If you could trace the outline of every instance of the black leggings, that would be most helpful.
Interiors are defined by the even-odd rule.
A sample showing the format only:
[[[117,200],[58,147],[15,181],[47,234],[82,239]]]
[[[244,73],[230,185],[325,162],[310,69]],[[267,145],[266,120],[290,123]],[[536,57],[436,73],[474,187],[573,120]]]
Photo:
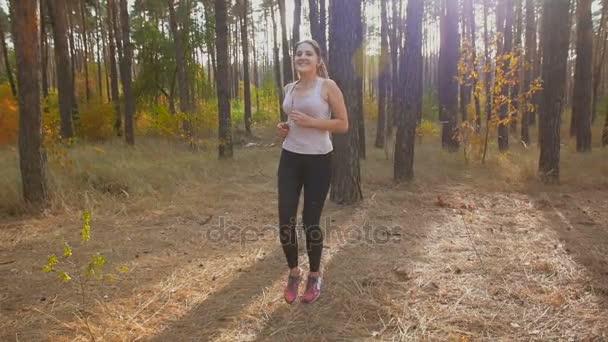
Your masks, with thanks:
[[[278,203],[280,230],[280,239],[289,267],[294,268],[298,266],[298,247],[296,229],[298,204],[302,187],[304,191],[304,204],[302,216],[302,221],[306,237],[306,245],[310,266],[310,272],[319,272],[323,245],[323,234],[320,227],[320,219],[325,200],[330,186],[331,174],[331,152],[323,155],[308,155],[295,153],[282,149],[278,172],[278,187],[279,199]]]

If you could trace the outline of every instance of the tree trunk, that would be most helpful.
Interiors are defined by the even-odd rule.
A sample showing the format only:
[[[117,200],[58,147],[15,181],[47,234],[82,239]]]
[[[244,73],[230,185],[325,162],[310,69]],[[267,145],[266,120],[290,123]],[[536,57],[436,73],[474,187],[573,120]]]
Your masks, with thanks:
[[[15,97],[17,96],[17,91],[13,75],[8,56],[8,49],[6,44],[5,35],[4,29],[2,23],[0,23],[0,48],[2,49],[2,53],[8,80],[11,88],[12,95]],[[4,12],[0,7],[0,11]]]
[[[109,58],[106,45],[106,34],[103,22],[101,9],[100,0],[96,0],[95,4],[96,6],[96,11],[98,14],[98,21],[99,29],[101,33],[101,37],[102,55],[104,59],[105,77],[105,85],[108,102],[111,101],[111,96],[109,75],[109,71],[110,67],[108,62]],[[109,13],[108,16],[109,19]]]
[[[327,23],[326,4],[326,0],[319,0],[319,16],[320,30],[321,34],[319,37],[320,40],[318,42],[320,46],[324,56],[325,60],[328,60],[328,55],[327,36]]]
[[[122,29],[122,33],[123,59],[121,62],[121,76],[123,85],[123,89],[125,101],[125,134],[126,142],[130,145],[134,145],[134,125],[135,101],[132,90],[132,47],[130,41],[130,36],[129,15],[128,11],[127,0],[120,0],[121,14],[120,18]]]
[[[116,52],[115,43],[120,40],[115,37],[118,33],[115,29],[116,27],[115,22],[116,18],[114,14],[115,12],[115,5],[114,0],[107,0],[107,21],[109,37],[109,61],[111,82],[111,95],[114,106],[114,116],[115,114],[114,126],[115,132],[118,137],[122,136],[122,119],[119,93],[118,78],[118,73],[116,61]]]
[[[394,161],[394,178],[396,181],[407,180],[411,180],[414,175],[413,167],[414,163],[414,151],[416,127],[418,119],[417,103],[423,101],[418,95],[418,87],[422,75],[422,25],[424,8],[423,0],[409,0],[407,6],[406,29],[406,41],[405,52],[401,58],[401,69],[405,72],[400,81],[401,100],[398,107],[402,109],[397,117],[397,124],[396,141]]]
[[[361,17],[361,21],[357,23],[353,23],[357,32],[358,36],[359,47],[355,54],[355,65],[357,92],[357,107],[356,112],[358,116],[356,121],[357,123],[358,134],[359,148],[359,156],[362,160],[366,158],[365,122],[363,107],[364,99],[364,92],[363,88],[365,77],[365,66],[364,62],[365,58],[364,31],[364,24],[363,26],[364,17],[362,13]]]
[[[509,78],[511,60],[513,33],[513,0],[504,0],[498,3],[500,6],[504,6],[504,20],[503,43],[499,60],[502,65],[501,68],[505,78]],[[506,152],[509,148],[509,136],[508,121],[512,118],[511,109],[511,104],[508,102],[501,104],[499,112],[498,139],[499,152]],[[508,82],[501,86],[501,89],[500,95],[505,98],[510,99]]]
[[[186,57],[184,37],[184,28],[179,28],[177,16],[175,10],[174,0],[167,0],[169,12],[169,21],[172,34],[174,39],[177,70],[179,100],[180,112],[187,114],[192,114],[192,107],[190,103],[190,90],[186,73]],[[185,132],[187,136],[192,136],[191,127],[188,116],[182,123]],[[183,11],[184,2],[180,1],[180,13],[184,12]]]
[[[326,50],[324,50],[324,46],[320,44],[325,40],[325,31],[322,31],[320,14],[319,11],[319,0],[309,0],[309,18],[311,34],[313,39],[318,42],[322,50],[323,58],[327,58]]]
[[[535,75],[533,75],[533,67],[534,59],[537,54],[536,49],[536,34],[535,11],[535,0],[526,0],[526,39],[524,77],[524,91],[529,94]],[[529,122],[531,117],[535,114],[536,110],[530,108],[530,104],[528,104],[522,108],[521,131],[521,138],[525,145],[529,145],[530,141]]]
[[[484,80],[485,98],[486,124],[488,124],[491,118],[492,108],[492,92],[491,85],[492,71],[490,59],[489,45],[488,18],[489,17],[487,0],[483,0],[484,8],[484,74]],[[488,131],[490,129],[487,127]]]
[[[358,48],[360,48],[361,40],[356,26],[361,24],[361,0],[331,0],[331,13],[329,48],[331,52],[329,62],[329,68],[333,78],[344,94],[349,118],[349,131],[345,134],[337,134],[333,135],[334,153],[334,161],[332,165],[332,179],[330,199],[334,202],[340,204],[354,204],[362,200],[359,157],[358,125],[356,121],[359,117],[357,111],[357,80],[352,61]]]
[[[216,33],[217,63],[218,74],[216,78],[219,116],[219,138],[218,151],[220,159],[233,158],[233,151],[231,125],[231,112],[229,96],[230,91],[229,66],[228,44],[227,7],[226,0],[215,0]]]
[[[569,0],[553,0],[543,2],[543,22],[542,29],[544,38],[542,76],[544,85],[539,122],[540,149],[539,168],[540,179],[545,183],[559,183],[560,132],[561,114],[563,110],[563,102],[569,41],[568,17],[569,13]]]
[[[71,72],[70,74],[73,94],[72,97],[72,111],[76,114],[77,110],[75,110],[76,102],[78,98],[75,80],[76,80],[76,49],[74,37],[74,28],[72,14],[71,10],[69,6],[71,3],[64,0],[60,0],[66,5],[62,8],[66,8],[67,12],[63,12],[63,16],[65,16],[68,35],[69,47],[70,62]],[[52,1],[46,0],[50,3]],[[65,73],[60,75],[66,75]]]
[[[273,51],[274,63],[273,63],[275,74],[275,80],[277,88],[277,92],[279,100],[279,106],[280,120],[283,122],[287,121],[287,116],[283,109],[282,105],[284,97],[283,90],[283,82],[281,74],[281,69],[279,53],[277,27],[274,6],[271,6],[270,12],[271,12],[272,25],[273,29]]]
[[[294,76],[292,68],[292,62],[289,51],[289,44],[287,36],[286,16],[285,11],[285,0],[278,0],[279,6],[280,17],[281,25],[282,43],[283,71],[283,80],[286,85],[294,80]]]
[[[576,129],[577,152],[587,152],[591,151],[591,115],[592,93],[592,77],[593,26],[591,10],[592,0],[578,0],[576,10],[577,23],[576,58],[576,64],[572,110],[572,124]]]
[[[256,102],[256,113],[260,113],[260,99],[259,95],[260,91],[259,73],[258,66],[258,58],[256,46],[256,42],[255,35],[256,37],[255,23],[252,17],[250,19],[251,24],[251,28],[250,35],[252,44],[253,56],[253,78],[256,91],[255,90]],[[248,17],[251,12],[248,12]]]
[[[83,61],[85,80],[86,99],[88,103],[90,100],[91,94],[89,81],[88,64],[88,49],[87,30],[85,12],[85,0],[81,0],[79,3],[80,12],[81,16],[82,34],[82,38],[84,50]]]
[[[101,33],[101,16],[99,11],[98,0],[95,0],[95,7],[97,23],[96,38],[96,46],[97,68],[97,85],[99,100],[103,102],[103,93],[102,72],[102,66],[101,68],[102,63],[101,54],[102,46],[101,44],[104,40]]]
[[[544,34],[542,28],[544,18],[543,17],[544,15],[542,10],[540,10],[538,16],[538,24],[537,22],[538,30],[538,42],[537,55],[535,56],[535,60],[533,68],[534,78],[542,79],[542,65],[543,61],[544,39]],[[540,117],[540,111],[542,108],[542,96],[540,91],[533,96],[533,102],[535,106],[536,110],[534,114],[529,117],[529,122],[531,126],[536,125],[537,117]]]
[[[457,73],[457,65],[459,57],[458,16],[457,1],[447,0],[442,0],[441,23],[441,35],[439,71],[439,95],[440,119],[442,122],[442,147],[453,153],[459,149],[459,143],[455,136],[457,132],[458,90],[458,84],[456,79]]]
[[[515,0],[515,5],[516,11],[515,15],[516,23],[514,31],[513,48],[512,56],[517,61],[514,63],[515,70],[511,70],[517,79],[511,90],[511,97],[513,105],[511,121],[511,132],[515,134],[517,131],[517,124],[520,119],[521,106],[520,103],[520,93],[522,78],[522,41],[521,41],[523,22],[523,0]]]
[[[61,136],[64,140],[73,137],[74,133],[72,118],[72,113],[74,106],[74,100],[73,68],[69,53],[68,42],[68,29],[66,19],[66,4],[64,0],[47,1],[51,23],[53,28],[54,46],[57,74],[57,81],[59,97]]]
[[[301,12],[301,1],[303,0],[294,0],[293,24],[292,33],[292,47],[295,47],[295,44],[300,41],[300,34]]]
[[[470,80],[471,76],[468,71],[472,69],[472,62],[471,58],[472,50],[472,41],[469,36],[469,23],[470,19],[468,15],[470,12],[468,8],[469,2],[471,0],[462,0],[461,31],[460,37],[462,42],[461,47],[462,51],[460,60],[466,67],[466,73],[462,75],[463,78],[459,88],[459,109],[461,118],[463,122],[468,121],[468,116],[467,107],[470,102],[470,95],[471,91]]]
[[[608,145],[608,105],[605,111],[605,119],[602,136],[602,145],[603,147],[607,147]]]
[[[241,4],[242,8],[241,19],[241,39],[243,54],[243,63],[244,85],[244,100],[245,108],[244,117],[246,133],[250,136],[252,134],[251,129],[252,122],[251,99],[250,77],[249,68],[249,57],[248,24],[248,0],[242,0]]]
[[[41,61],[42,92],[44,98],[48,97],[48,91],[49,87],[48,82],[48,46],[47,42],[46,19],[46,8],[44,0],[39,2],[40,14],[40,39]]]
[[[608,28],[606,24],[608,20],[608,0],[603,0],[602,11],[599,28],[598,27],[597,42],[595,51],[595,60],[593,76],[593,91],[592,114],[592,122],[594,122],[597,114],[597,106],[599,105],[600,95],[600,86],[602,78],[602,71],[608,45]]]
[[[388,94],[388,78],[390,75],[390,62],[388,40],[387,0],[380,0],[381,12],[381,42],[380,59],[378,63],[378,117],[376,134],[375,147],[380,148],[384,147],[384,136],[386,121],[387,102]]]
[[[37,1],[26,1],[18,0],[12,2],[12,28],[17,65],[17,79],[19,87],[18,95],[19,109],[19,149],[20,167],[24,200],[30,204],[39,206],[44,204],[47,198],[46,164],[42,144],[40,83],[38,26],[37,9]]]

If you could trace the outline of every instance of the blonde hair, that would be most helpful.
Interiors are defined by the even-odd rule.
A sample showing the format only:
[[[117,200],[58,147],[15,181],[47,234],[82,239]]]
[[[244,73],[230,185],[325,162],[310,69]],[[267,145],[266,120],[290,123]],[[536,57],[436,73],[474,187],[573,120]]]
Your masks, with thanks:
[[[298,42],[294,45],[293,52],[294,60],[296,54],[297,48],[301,45],[306,43],[312,46],[319,59],[319,64],[317,67],[317,76],[324,78],[329,78],[327,68],[323,59],[320,46],[315,40],[311,39],[305,39]]]

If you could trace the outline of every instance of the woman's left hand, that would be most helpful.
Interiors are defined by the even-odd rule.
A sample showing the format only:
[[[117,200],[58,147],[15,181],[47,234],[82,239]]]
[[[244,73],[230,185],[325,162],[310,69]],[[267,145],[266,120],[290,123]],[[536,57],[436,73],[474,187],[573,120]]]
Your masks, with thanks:
[[[297,111],[292,111],[290,115],[290,118],[297,124],[302,127],[306,127],[311,128],[315,127],[316,119],[304,113]]]

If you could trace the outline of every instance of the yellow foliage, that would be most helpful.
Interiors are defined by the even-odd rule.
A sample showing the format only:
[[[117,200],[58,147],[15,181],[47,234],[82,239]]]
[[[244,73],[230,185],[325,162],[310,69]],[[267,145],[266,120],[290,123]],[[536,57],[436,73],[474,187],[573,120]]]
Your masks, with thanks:
[[[11,144],[17,142],[19,121],[18,108],[17,101],[12,95],[10,87],[8,83],[0,84],[0,146],[6,144]]]
[[[114,125],[115,116],[112,103],[106,103],[95,102],[83,105],[80,111],[78,122],[76,126],[77,130],[77,135],[87,140],[104,140],[113,136],[114,132],[113,123]]]

